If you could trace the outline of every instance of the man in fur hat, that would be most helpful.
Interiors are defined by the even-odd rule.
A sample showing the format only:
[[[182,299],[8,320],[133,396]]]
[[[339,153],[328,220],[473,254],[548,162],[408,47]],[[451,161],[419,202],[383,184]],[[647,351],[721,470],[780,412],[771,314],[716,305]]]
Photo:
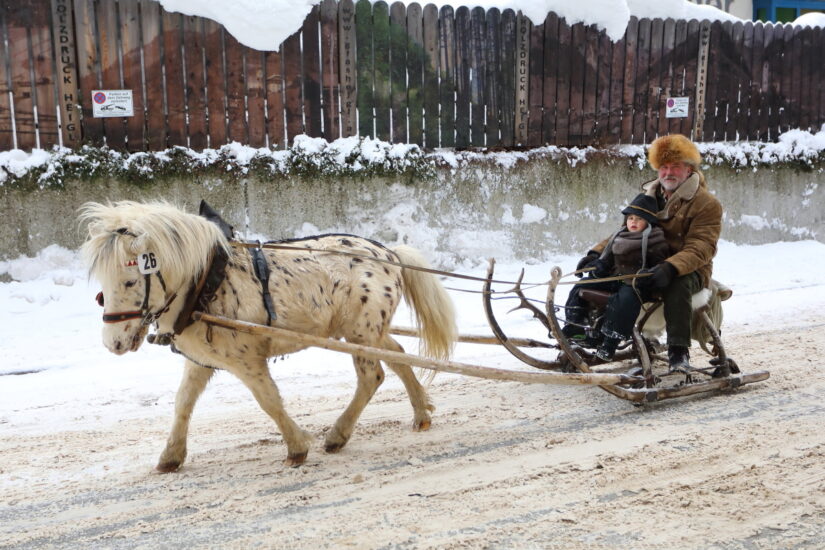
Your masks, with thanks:
[[[659,291],[664,301],[669,363],[671,371],[689,367],[689,348],[691,344],[692,295],[710,285],[712,266],[721,230],[722,208],[720,203],[708,190],[704,176],[699,170],[701,156],[695,144],[683,135],[675,134],[657,138],[651,145],[648,152],[648,161],[658,173],[658,178],[641,186],[646,194],[656,199],[658,207],[656,215],[672,253],[664,262],[645,270],[650,276],[637,279],[637,287]],[[606,245],[604,240],[589,252],[579,263],[579,269],[595,262]]]

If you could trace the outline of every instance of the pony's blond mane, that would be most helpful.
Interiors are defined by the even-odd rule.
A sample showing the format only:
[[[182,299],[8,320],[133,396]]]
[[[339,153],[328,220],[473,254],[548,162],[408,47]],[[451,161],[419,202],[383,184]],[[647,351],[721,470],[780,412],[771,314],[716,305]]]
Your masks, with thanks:
[[[143,252],[153,252],[158,259],[163,276],[169,284],[178,285],[206,270],[210,252],[216,244],[229,253],[230,245],[217,226],[204,218],[188,213],[165,201],[142,203],[131,201],[120,201],[104,204],[93,202],[86,203],[80,208],[79,221],[88,224],[88,237],[82,247],[82,254],[89,269],[89,274],[101,280],[113,275],[127,263]]]

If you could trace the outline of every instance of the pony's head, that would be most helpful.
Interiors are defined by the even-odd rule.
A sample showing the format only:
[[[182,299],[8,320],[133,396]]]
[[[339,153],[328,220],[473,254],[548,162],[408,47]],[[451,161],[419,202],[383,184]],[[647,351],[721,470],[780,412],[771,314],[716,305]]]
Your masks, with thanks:
[[[81,209],[79,220],[88,223],[88,237],[82,247],[82,253],[89,270],[89,275],[99,281],[103,289],[97,300],[104,308],[103,344],[113,353],[122,354],[139,348],[151,324],[162,316],[178,296],[182,299],[191,284],[208,266],[210,253],[216,245],[229,251],[229,244],[216,225],[198,216],[186,213],[178,208],[165,202],[142,203],[122,201],[113,204],[85,203]]]

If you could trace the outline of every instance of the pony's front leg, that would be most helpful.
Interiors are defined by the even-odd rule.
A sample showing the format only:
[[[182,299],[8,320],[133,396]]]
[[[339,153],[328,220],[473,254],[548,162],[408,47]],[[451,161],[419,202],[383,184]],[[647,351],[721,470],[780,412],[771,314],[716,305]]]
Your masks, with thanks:
[[[192,411],[197,400],[204,390],[215,370],[200,366],[186,359],[183,377],[176,396],[175,405],[175,415],[172,428],[166,446],[161,455],[156,468],[159,472],[167,473],[176,471],[184,461],[187,453],[187,437]]]
[[[276,423],[282,434],[289,454],[283,464],[290,467],[296,467],[302,464],[306,459],[312,436],[298,427],[285,410],[277,386],[271,377],[264,359],[257,365],[244,364],[233,372],[250,390],[261,407]]]
[[[356,422],[364,408],[384,379],[384,373],[379,361],[371,360],[355,356],[353,359],[358,379],[357,387],[353,399],[326,436],[325,441],[325,451],[330,452],[337,452],[345,445],[351,436]]]

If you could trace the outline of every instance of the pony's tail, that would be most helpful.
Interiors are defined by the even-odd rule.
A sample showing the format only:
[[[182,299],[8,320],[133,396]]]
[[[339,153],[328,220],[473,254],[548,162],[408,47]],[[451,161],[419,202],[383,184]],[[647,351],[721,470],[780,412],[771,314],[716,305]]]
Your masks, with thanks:
[[[417,270],[403,268],[402,272],[404,297],[414,312],[422,346],[421,352],[426,356],[438,359],[448,359],[453,349],[457,336],[457,331],[454,308],[451,300],[445,289],[433,274]],[[404,245],[393,248],[401,263],[418,267],[430,267],[417,249]]]

